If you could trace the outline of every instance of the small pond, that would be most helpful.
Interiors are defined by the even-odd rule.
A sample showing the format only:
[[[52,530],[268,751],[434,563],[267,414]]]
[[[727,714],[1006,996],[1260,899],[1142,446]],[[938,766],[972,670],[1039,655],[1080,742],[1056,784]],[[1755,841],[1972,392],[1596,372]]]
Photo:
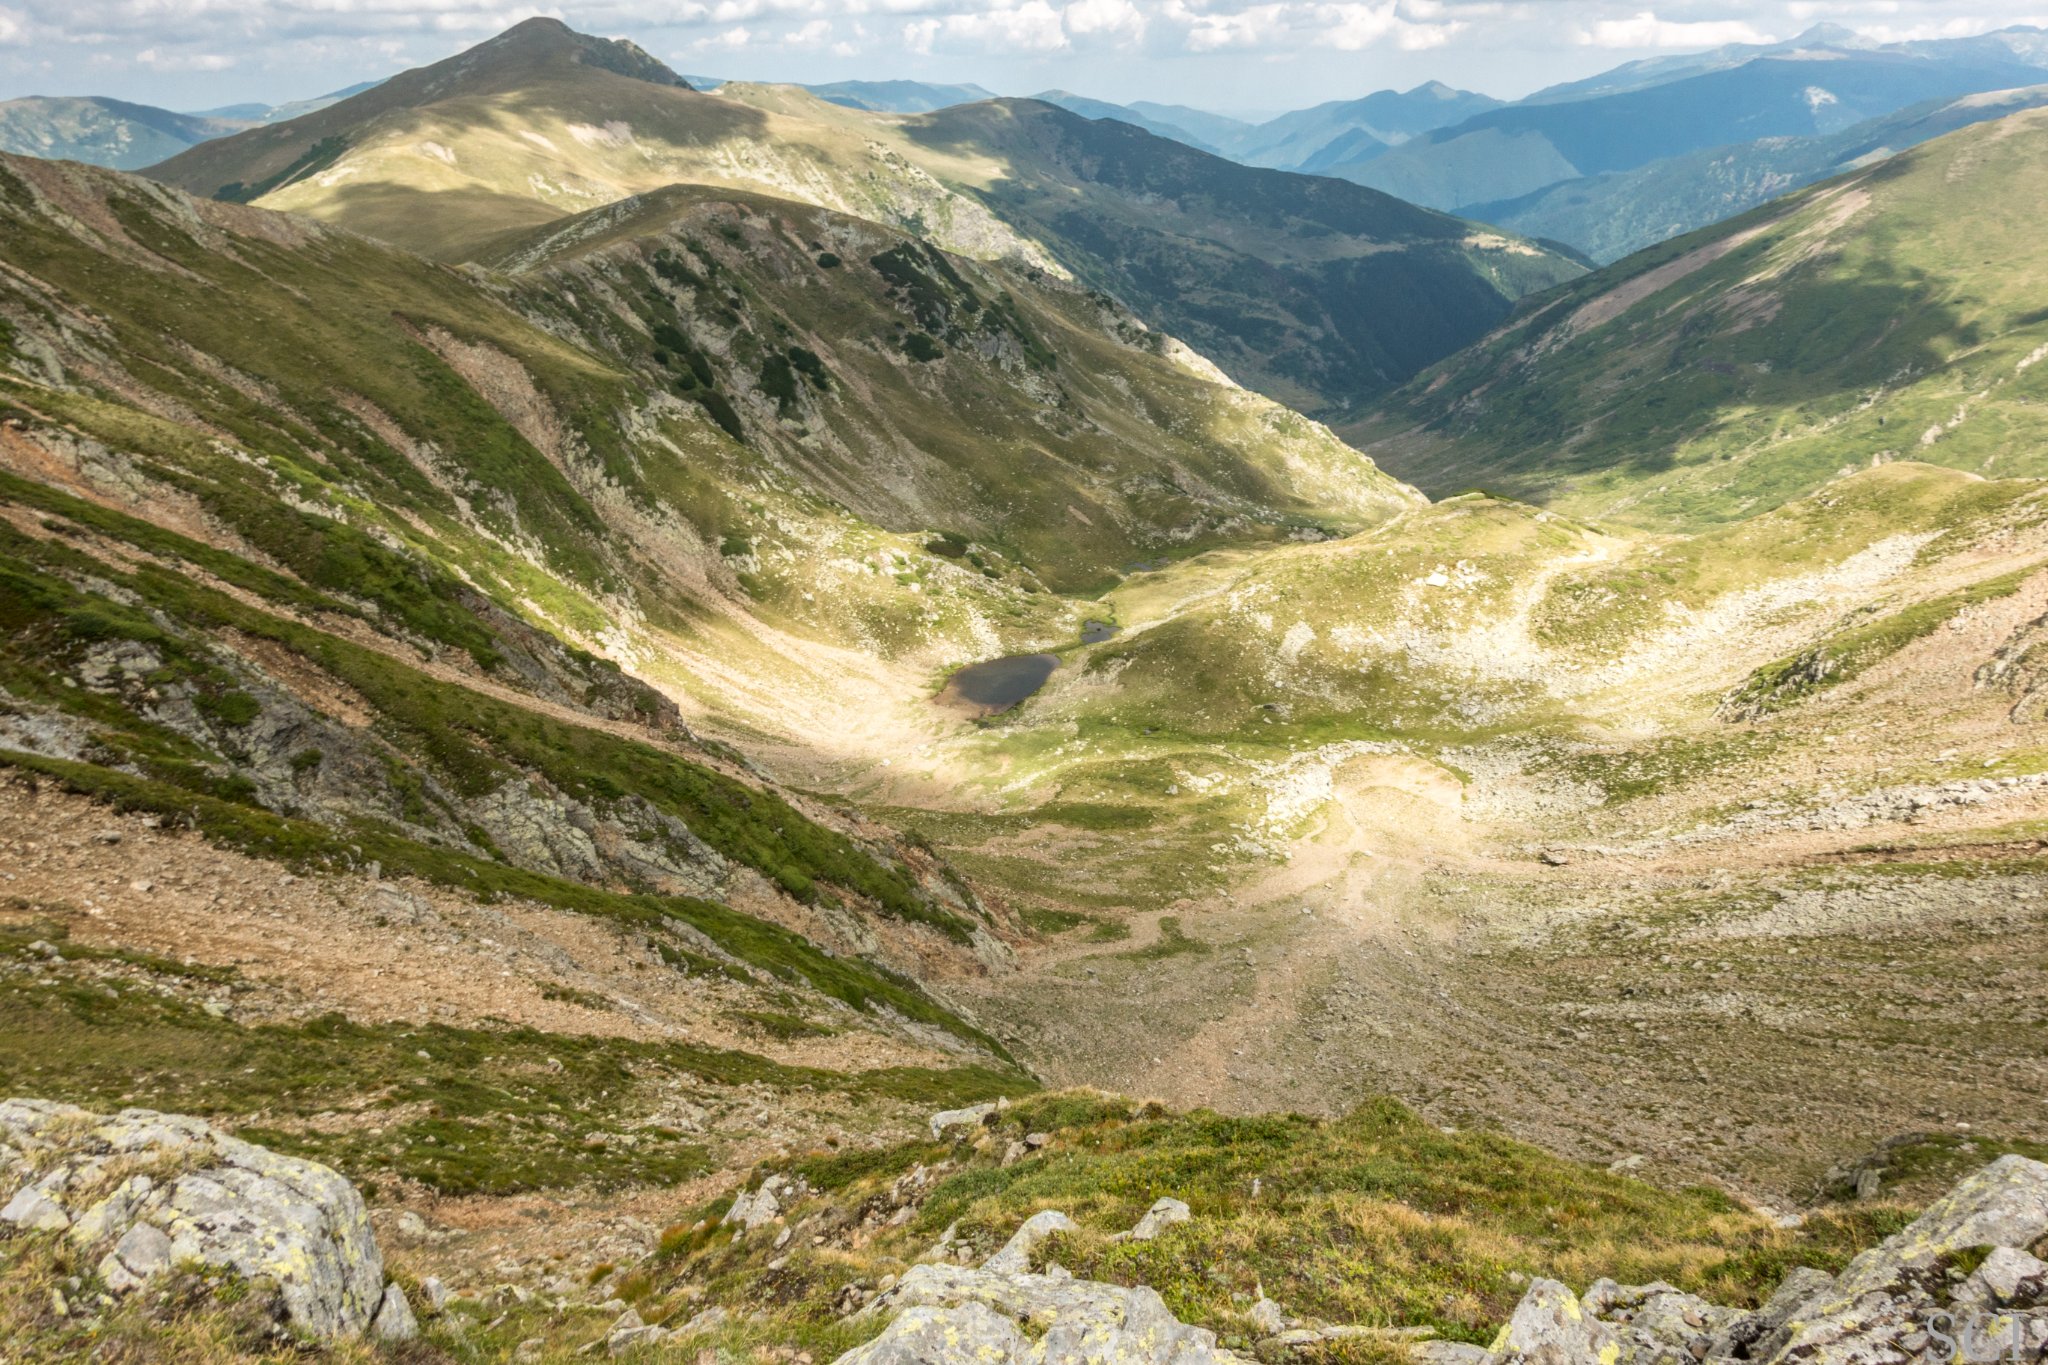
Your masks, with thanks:
[[[1119,633],[1120,627],[1108,622],[1090,619],[1085,622],[1081,633],[1081,644],[1088,645],[1104,642]]]
[[[1010,709],[1042,688],[1058,665],[1057,657],[1046,652],[1003,657],[962,668],[951,676],[939,697],[940,702],[958,705],[981,715],[993,715]]]

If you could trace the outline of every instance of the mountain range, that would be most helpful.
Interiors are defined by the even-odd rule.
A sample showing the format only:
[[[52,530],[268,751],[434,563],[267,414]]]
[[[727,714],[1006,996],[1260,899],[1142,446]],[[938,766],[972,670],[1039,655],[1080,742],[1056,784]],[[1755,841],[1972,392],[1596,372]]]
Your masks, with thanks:
[[[793,87],[724,85],[715,93],[694,92],[664,68],[617,70],[559,23],[535,20],[480,48],[302,118],[202,144],[153,168],[153,175],[190,191],[309,214],[451,260],[466,259],[518,224],[537,226],[674,182],[748,189],[795,198],[912,231],[947,251],[1046,268],[1116,296],[1150,324],[1182,337],[1242,383],[1314,413],[1335,412],[1401,381],[1498,322],[1522,294],[1577,274],[1581,266],[1560,254],[1347,184],[1243,167],[1115,121],[1090,121],[1036,101],[987,101],[914,116],[881,116],[826,103]],[[1399,297],[1400,309],[1358,306],[1358,299]],[[1163,196],[1179,205],[1169,220],[1153,208]]]
[[[1090,120],[1119,122],[1243,164],[1339,178],[1560,244],[1601,263],[1737,212],[1745,206],[1968,121],[1978,96],[2036,86],[2048,68],[2048,34],[2020,26],[1973,38],[1875,42],[1838,26],[1819,25],[1793,39],[1639,61],[1509,103],[1433,82],[1324,104],[1255,123],[1178,105],[1112,102],[1054,89],[1032,97]],[[279,106],[239,105],[188,115],[101,100],[24,99],[0,107],[0,149],[134,169],[252,124],[284,123],[375,87],[370,81],[317,99]],[[825,103],[872,113],[927,114],[997,98],[981,86],[856,80],[801,87]],[[730,83],[700,76],[684,83],[708,92]]]
[[[198,143],[231,134],[255,124],[286,121],[372,88],[375,82],[365,82],[317,98],[275,106],[240,104],[188,115],[102,97],[28,97],[0,102],[0,151],[126,169],[144,168]]]
[[[871,108],[942,95],[691,81],[632,44],[537,17],[446,61],[185,147],[141,173],[0,151],[0,1087],[0,1327],[21,1359],[253,1360],[942,1362],[1364,1360],[1430,1365],[1837,1365],[1931,1355],[1927,1312],[2048,1315],[2048,1060],[2048,429],[2048,271],[2035,222],[2048,188],[2048,109],[2029,58],[2025,36],[1871,48],[1823,31],[1786,50],[1703,53],[1492,109],[1431,86],[1297,120],[1285,156],[1445,154],[1477,183],[1486,137],[1549,148],[1570,174],[1488,212],[1590,232],[1606,260],[1348,181],[1209,153],[1250,133],[1164,106],[1091,118],[1042,98]]]

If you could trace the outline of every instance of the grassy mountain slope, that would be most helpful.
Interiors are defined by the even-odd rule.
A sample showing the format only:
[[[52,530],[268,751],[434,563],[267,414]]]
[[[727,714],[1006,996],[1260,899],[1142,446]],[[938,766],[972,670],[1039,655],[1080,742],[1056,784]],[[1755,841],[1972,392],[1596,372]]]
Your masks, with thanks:
[[[981,190],[994,212],[1048,247],[1087,282],[1109,290],[1252,386],[1312,412],[1342,409],[1371,393],[1526,292],[1575,273],[1577,267],[1541,247],[1472,232],[1471,225],[1375,194],[1358,194],[1330,181],[1241,166],[1153,138],[1123,123],[1082,120],[1030,102],[1001,101],[943,111],[904,129],[914,143],[940,152],[996,151],[1010,171]]]
[[[2048,102],[2048,85],[1923,104],[1825,136],[1767,139],[1662,159],[1635,170],[1568,181],[1502,203],[1465,205],[1459,213],[1525,234],[1569,243],[1603,264],[1745,211],[1789,191],[1885,157],[1951,131]]]
[[[1086,97],[1062,90],[1047,90],[1032,97],[1035,101],[1053,105],[1090,120],[1110,119],[1130,124],[1156,136],[1179,142],[1216,155],[1220,149],[1191,132],[1168,121],[1141,113],[1131,107]]]
[[[1708,524],[1774,506],[1855,467],[1909,458],[1992,475],[2038,475],[2039,348],[2048,341],[2040,310],[2041,266],[2029,220],[2048,179],[2048,115],[2037,109],[1959,131],[1891,159],[1636,256],[1551,295],[1475,348],[1416,380],[1354,434],[1396,471],[1438,492],[1477,485],[1540,499],[1563,510],[1662,526]]]
[[[789,724],[806,706],[793,667],[832,693],[889,679],[912,695],[930,669],[1070,633],[1072,609],[1044,588],[1105,583],[1131,558],[1377,521],[1417,501],[1317,426],[1215,378],[1096,294],[946,257],[900,234],[789,202],[675,189],[505,248],[520,273],[494,287],[385,247],[264,212],[193,203],[144,182],[15,160],[0,183],[11,222],[5,336],[16,505],[98,528],[81,494],[110,504],[103,534],[180,558],[265,601],[240,602],[175,577],[108,589],[125,608],[95,608],[91,558],[39,531],[14,546],[39,639],[66,673],[93,631],[178,662],[138,664],[190,683],[170,734],[144,692],[103,704],[53,686],[33,649],[9,677],[29,705],[13,739],[51,759],[115,769],[103,789],[162,804],[181,786],[227,804],[207,817],[229,829],[272,830],[271,818],[387,822],[393,845],[376,860],[464,884],[477,858],[507,857],[527,875],[722,894],[734,876],[764,878],[794,923],[829,927],[846,895],[909,927],[902,962],[978,942],[989,928],[954,905],[961,893],[803,824],[772,833],[783,798],[752,814],[724,759],[669,762],[591,729],[580,711],[631,724],[675,715],[668,702],[580,649],[622,653],[684,694],[706,687],[746,724]],[[292,670],[337,683],[402,744],[365,747],[304,710]],[[291,614],[360,620],[391,636],[389,651],[336,639]],[[564,828],[600,816],[622,824],[593,850]],[[186,631],[251,640],[240,663]],[[292,825],[291,841],[327,858],[331,836]],[[432,678],[482,694],[435,695]],[[67,325],[87,297],[91,330]],[[447,856],[402,851],[450,840]]]
[[[1890,55],[1848,54],[1823,62],[1767,58],[1642,89],[1559,103],[1526,104],[1490,111],[1357,164],[1325,171],[1423,204],[1443,208],[1520,197],[1557,181],[1628,170],[1663,158],[1754,139],[1827,133],[1925,101],[2038,84],[2041,70],[2014,60],[1963,60],[1935,63]]]
[[[29,97],[0,102],[0,152],[56,159],[73,160],[127,170],[154,164],[201,142],[228,135],[247,125],[250,120],[180,113],[106,98]]]
[[[675,548],[627,541],[606,528],[651,494],[614,427],[635,400],[630,377],[534,328],[465,278],[381,247],[248,210],[198,205],[145,182],[16,158],[0,177],[0,211],[7,215],[6,382],[7,761],[88,793],[198,827],[228,847],[338,872],[370,863],[441,886],[519,898],[627,924],[692,926],[716,951],[858,1009],[870,1005],[982,1046],[978,1034],[884,967],[833,959],[773,918],[826,935],[833,915],[875,916],[907,934],[896,949],[869,938],[876,961],[915,966],[921,939],[944,954],[969,947],[987,927],[957,886],[894,836],[767,783],[729,751],[697,741],[665,698],[564,638],[594,642],[618,614],[645,611],[679,629],[692,613]],[[678,435],[705,422],[671,412]]]
[[[722,385],[746,406],[749,441],[811,492],[878,526],[941,529],[999,550],[1009,576],[989,567],[989,582],[1070,589],[1107,582],[1122,564],[1157,553],[1314,527],[1369,525],[1414,504],[1414,496],[1311,423],[1252,394],[1213,382],[1215,373],[1093,291],[946,255],[908,237],[806,205],[693,187],[672,187],[496,245],[486,255],[519,271],[521,305],[556,332],[575,336],[691,398],[704,393],[693,367],[724,369]],[[802,565],[776,566],[801,546],[758,520],[747,526],[756,596],[828,630],[843,607],[803,602],[817,593]],[[697,337],[687,358],[675,342]]]
[[[154,168],[158,178],[201,194],[238,202],[250,202],[332,169],[347,148],[374,138],[377,132],[445,103],[527,93],[542,102],[558,83],[587,84],[599,101],[617,101],[617,112],[631,113],[650,98],[649,90],[689,91],[682,79],[627,41],[594,38],[574,33],[555,20],[535,19],[519,24],[492,42],[427,67],[404,72],[355,95],[296,118],[246,131],[222,146],[197,148]],[[498,222],[501,228],[520,221],[542,221],[551,214],[530,212]],[[585,139],[606,144],[607,135],[601,126],[587,130]],[[442,155],[423,143],[413,152],[434,161]],[[493,206],[500,213],[518,208],[510,203]],[[575,194],[574,186],[556,192]]]
[[[338,223],[455,261],[512,227],[539,224],[674,183],[713,185],[799,199],[910,231],[954,253],[1066,270],[1128,303],[1149,325],[1183,336],[1243,383],[1311,412],[1337,409],[1383,389],[1490,327],[1521,294],[1572,276],[1578,267],[1552,253],[1355,189],[1249,170],[1115,122],[1096,123],[1033,101],[989,101],[915,117],[873,114],[829,104],[793,86],[725,86],[712,96],[599,70],[578,59],[577,35],[536,21],[460,57],[298,121],[167,162],[154,173],[195,193],[238,196]],[[1149,206],[1153,195],[1172,195],[1180,211],[1163,221]]]
[[[1896,1206],[1831,1207],[1800,1231],[1781,1230],[1714,1189],[1662,1191],[1626,1177],[1566,1162],[1494,1134],[1444,1131],[1385,1099],[1324,1122],[1295,1115],[1232,1116],[1207,1110],[1184,1112],[1097,1092],[1069,1091],[1025,1100],[950,1144],[915,1143],[849,1158],[801,1157],[786,1169],[765,1162],[749,1183],[797,1170],[815,1187],[789,1214],[822,1238],[771,1270],[773,1234],[761,1230],[736,1239],[708,1234],[716,1204],[696,1210],[652,1269],[657,1304],[696,1283],[736,1318],[747,1308],[758,1320],[705,1339],[739,1351],[752,1341],[795,1341],[820,1354],[847,1348],[877,1317],[839,1321],[832,1303],[912,1264],[955,1223],[948,1250],[968,1262],[1003,1244],[1025,1217],[1045,1207],[1069,1213],[1078,1226],[1051,1239],[1040,1255],[1080,1277],[1155,1286],[1180,1315],[1215,1331],[1226,1347],[1250,1353],[1265,1335],[1250,1311],[1260,1292],[1308,1321],[1416,1327],[1450,1341],[1488,1342],[1533,1273],[1580,1281],[1612,1265],[1631,1278],[1662,1278],[1753,1303],[1791,1263],[1835,1266],[1904,1220]],[[907,1225],[866,1235],[839,1227],[850,1213],[884,1197],[920,1165],[926,1173]],[[1123,1240],[1156,1196],[1172,1189],[1193,1214],[1155,1240]],[[1390,1341],[1362,1340],[1337,1359],[1394,1360],[1406,1354]],[[1030,1132],[1044,1141],[1020,1160],[1003,1160],[1004,1149]]]

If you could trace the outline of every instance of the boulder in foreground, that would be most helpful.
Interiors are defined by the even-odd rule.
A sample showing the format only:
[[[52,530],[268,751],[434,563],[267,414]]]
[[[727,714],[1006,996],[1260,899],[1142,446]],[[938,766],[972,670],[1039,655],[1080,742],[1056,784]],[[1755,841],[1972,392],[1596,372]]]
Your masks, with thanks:
[[[281,1320],[302,1336],[325,1339],[372,1334],[383,1340],[402,1340],[417,1334],[416,1322],[402,1289],[387,1282],[363,1201],[350,1181],[326,1166],[276,1153],[226,1134],[195,1118],[132,1108],[110,1117],[37,1099],[0,1101],[0,1222],[22,1234],[64,1236],[95,1261],[98,1275],[112,1294],[131,1294],[180,1266],[229,1271],[251,1285],[272,1286]]]

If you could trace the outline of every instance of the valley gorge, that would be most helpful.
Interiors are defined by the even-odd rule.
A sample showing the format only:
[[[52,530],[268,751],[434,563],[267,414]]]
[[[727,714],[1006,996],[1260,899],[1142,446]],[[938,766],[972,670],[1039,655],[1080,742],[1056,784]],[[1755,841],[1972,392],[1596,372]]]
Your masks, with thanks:
[[[636,45],[535,18],[456,57],[125,170],[0,152],[0,1096],[0,1355],[39,1360],[999,1361],[1854,1362],[1935,1358],[1929,1314],[1993,1321],[2026,1360],[2048,1347],[2047,761],[2041,672],[2048,607],[2048,324],[2032,218],[2048,181],[2048,111],[2017,97],[1855,162],[1599,264],[1570,245],[1034,99],[871,110],[788,85],[693,85]]]

